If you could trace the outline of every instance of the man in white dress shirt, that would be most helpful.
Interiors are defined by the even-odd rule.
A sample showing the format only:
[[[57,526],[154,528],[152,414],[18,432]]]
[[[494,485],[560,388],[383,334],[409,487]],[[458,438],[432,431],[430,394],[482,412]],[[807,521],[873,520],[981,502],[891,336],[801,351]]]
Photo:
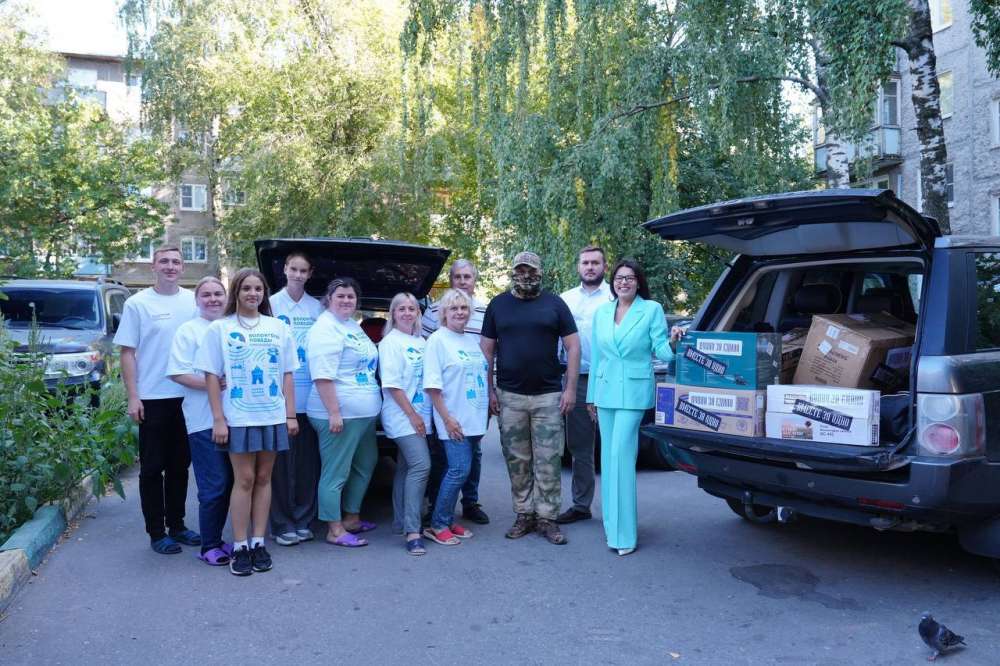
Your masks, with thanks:
[[[577,399],[575,407],[566,417],[566,446],[572,457],[572,505],[557,517],[557,522],[565,524],[591,518],[591,505],[595,490],[595,455],[596,425],[586,409],[586,400],[590,360],[591,329],[595,313],[599,307],[612,299],[610,287],[604,279],[607,265],[603,249],[596,246],[586,246],[578,253],[577,269],[581,281],[579,285],[562,293],[561,297],[569,307],[579,332],[581,350],[580,375],[577,384]]]

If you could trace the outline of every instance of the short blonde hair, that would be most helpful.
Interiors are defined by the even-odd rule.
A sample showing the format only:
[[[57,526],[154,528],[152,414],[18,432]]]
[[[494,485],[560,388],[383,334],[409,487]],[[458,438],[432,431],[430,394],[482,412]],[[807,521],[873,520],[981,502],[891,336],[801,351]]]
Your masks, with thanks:
[[[223,288],[225,292],[225,286],[221,279],[215,276],[208,275],[201,278],[197,283],[195,287],[194,292],[195,296],[197,296],[202,286],[209,283],[216,283]]]
[[[420,311],[420,306],[418,301],[415,296],[407,292],[399,292],[392,299],[389,306],[389,315],[383,331],[383,337],[389,334],[394,328],[398,328],[395,324],[395,310],[400,304],[410,301],[417,308],[418,316],[411,331],[407,333],[411,335],[417,335],[420,330],[421,324],[419,315]]]
[[[171,252],[175,252],[181,255],[182,260],[183,262],[183,254],[180,248],[176,246],[172,245],[162,245],[154,249],[153,256],[153,261],[155,262],[158,255],[162,253]]]
[[[473,304],[468,295],[457,289],[448,289],[437,303],[439,321],[441,326],[447,325],[447,318],[446,314],[447,308],[457,304],[463,301],[468,307],[471,315]]]

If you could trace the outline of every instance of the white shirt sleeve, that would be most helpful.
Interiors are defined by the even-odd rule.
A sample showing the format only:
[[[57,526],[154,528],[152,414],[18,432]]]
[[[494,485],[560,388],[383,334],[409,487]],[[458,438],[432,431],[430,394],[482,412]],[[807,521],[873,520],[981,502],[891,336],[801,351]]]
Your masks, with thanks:
[[[171,377],[182,375],[191,374],[195,372],[194,364],[197,341],[192,329],[185,324],[176,332],[171,345],[170,355],[168,360],[167,375]]]
[[[423,389],[443,389],[444,379],[443,380],[444,366],[444,350],[442,344],[441,336],[432,336],[428,341],[425,349],[424,366]]]
[[[307,351],[310,374],[313,379],[335,380],[337,376],[341,357],[343,350],[343,341],[340,335],[326,331],[320,332],[314,328],[309,337]],[[319,334],[314,336],[314,332]]]
[[[121,319],[113,341],[115,345],[127,347],[138,348],[141,337],[141,316],[132,297],[125,302]]]
[[[198,350],[194,364],[195,369],[221,377],[225,375],[225,361],[223,354],[221,335],[224,330],[221,326],[221,321],[212,324],[206,332],[202,343]]]
[[[405,361],[402,348],[397,342],[395,336],[390,336],[381,342],[378,349],[381,380],[382,388],[407,389],[404,375],[405,367]]]
[[[290,327],[279,321],[277,322],[283,324],[280,328],[282,336],[283,373],[293,372],[299,369],[301,365],[298,358],[295,340]]]

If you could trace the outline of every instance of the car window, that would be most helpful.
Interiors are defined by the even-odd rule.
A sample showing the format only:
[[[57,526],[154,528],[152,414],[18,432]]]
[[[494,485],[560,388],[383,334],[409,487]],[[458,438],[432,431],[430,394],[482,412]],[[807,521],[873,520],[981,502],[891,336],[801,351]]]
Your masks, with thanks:
[[[995,349],[1000,348],[1000,253],[977,253],[975,259],[977,286],[976,349],[981,350]]]
[[[124,304],[128,297],[126,293],[118,291],[110,291],[108,297],[108,313],[109,319],[115,315],[121,316],[124,308]]]
[[[740,310],[732,327],[733,331],[751,331],[762,330],[767,318],[767,310],[778,273],[775,271],[771,271],[761,277],[757,284],[751,300]],[[765,328],[773,330],[769,325]]]
[[[923,284],[923,274],[909,274],[907,278],[908,287],[912,304],[915,312],[919,315],[920,309],[920,302]]]
[[[100,324],[97,295],[94,290],[69,288],[27,288],[9,287],[3,289],[8,300],[0,300],[0,309],[7,325],[15,327],[30,327],[33,321],[44,327],[57,327],[82,330],[97,328]]]

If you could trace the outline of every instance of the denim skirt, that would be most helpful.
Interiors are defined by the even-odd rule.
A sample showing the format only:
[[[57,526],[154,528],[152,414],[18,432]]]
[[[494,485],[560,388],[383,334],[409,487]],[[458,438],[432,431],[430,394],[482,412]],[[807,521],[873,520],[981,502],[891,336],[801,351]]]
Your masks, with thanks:
[[[283,423],[278,425],[235,427],[229,427],[229,438],[228,447],[222,448],[217,446],[217,450],[230,453],[252,453],[264,451],[270,451],[277,452],[289,450],[287,426]]]

